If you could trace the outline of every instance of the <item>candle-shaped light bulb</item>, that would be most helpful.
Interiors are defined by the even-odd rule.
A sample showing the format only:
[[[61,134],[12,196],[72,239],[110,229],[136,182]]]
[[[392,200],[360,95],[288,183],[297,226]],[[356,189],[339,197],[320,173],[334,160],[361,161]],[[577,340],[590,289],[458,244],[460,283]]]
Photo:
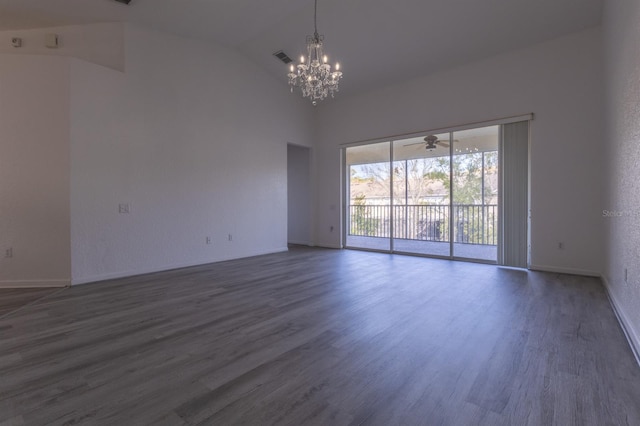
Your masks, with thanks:
[[[291,65],[290,66],[290,72],[292,72],[292,74],[295,70],[295,68],[293,64]]]
[[[325,54],[323,57],[323,62],[326,64],[328,62],[328,58]]]
[[[340,64],[338,63],[337,62],[335,67],[336,71],[339,71],[340,69]]]
[[[304,56],[301,56],[300,59],[300,63],[304,63],[305,61],[305,60]]]

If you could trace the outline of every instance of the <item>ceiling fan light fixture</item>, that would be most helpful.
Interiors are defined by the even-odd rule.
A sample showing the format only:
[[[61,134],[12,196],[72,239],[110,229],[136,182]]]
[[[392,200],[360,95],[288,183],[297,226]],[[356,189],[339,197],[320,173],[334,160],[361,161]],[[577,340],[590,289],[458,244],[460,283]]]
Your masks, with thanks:
[[[334,72],[331,70],[331,66],[328,62],[328,56],[324,54],[323,46],[324,36],[319,34],[317,30],[317,0],[315,0],[314,13],[314,34],[307,37],[306,43],[307,47],[307,56],[301,56],[298,66],[290,64],[288,76],[291,93],[296,88],[300,88],[303,96],[309,98],[314,106],[328,96],[334,97],[335,93],[339,90],[339,82],[343,75],[340,69],[340,64],[336,63]]]
[[[424,138],[425,143],[426,141],[425,149],[430,151],[437,148],[437,145],[439,141],[437,136],[433,135],[429,135]]]

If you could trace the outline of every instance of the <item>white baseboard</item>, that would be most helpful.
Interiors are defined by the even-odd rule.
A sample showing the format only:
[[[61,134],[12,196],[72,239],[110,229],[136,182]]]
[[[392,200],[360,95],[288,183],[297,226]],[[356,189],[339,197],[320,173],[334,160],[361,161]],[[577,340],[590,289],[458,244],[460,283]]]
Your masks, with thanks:
[[[606,292],[613,310],[624,333],[638,364],[640,365],[640,334],[635,329],[632,323],[628,318],[618,301],[610,290],[610,285],[606,276],[602,275],[601,278],[604,284]]]
[[[294,241],[288,241],[288,244],[294,245],[309,246],[313,246],[313,244],[311,242],[307,241],[298,241],[292,240]]]
[[[324,248],[337,249],[341,249],[343,248],[339,245],[335,244],[321,244],[323,243],[315,245],[315,247]]]
[[[282,247],[277,249],[252,253],[241,257],[225,257],[209,261],[201,262],[203,261],[171,264],[153,268],[143,268],[134,270],[124,271],[88,276],[76,279],[72,279],[71,285],[79,285],[108,280],[131,277],[141,275],[172,270],[204,265],[243,258],[283,252],[288,251],[288,247]]]
[[[595,277],[601,277],[601,273],[594,271],[586,270],[571,268],[565,268],[552,266],[536,265],[532,264],[528,266],[530,270],[558,273],[575,275]]]
[[[0,281],[0,288],[59,288],[66,287],[70,285],[70,280],[8,280],[4,281]]]

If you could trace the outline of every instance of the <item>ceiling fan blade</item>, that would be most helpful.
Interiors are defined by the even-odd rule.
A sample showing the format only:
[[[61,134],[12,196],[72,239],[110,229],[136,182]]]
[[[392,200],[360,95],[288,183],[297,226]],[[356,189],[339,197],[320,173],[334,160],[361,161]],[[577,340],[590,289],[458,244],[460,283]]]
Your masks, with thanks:
[[[406,147],[418,145],[425,145],[427,144],[426,140],[425,142],[419,142],[410,144],[402,145],[402,147]],[[447,147],[449,147],[449,143],[448,140],[445,142],[441,140],[437,140],[436,143],[437,144]],[[453,140],[453,142],[460,142],[457,140]]]

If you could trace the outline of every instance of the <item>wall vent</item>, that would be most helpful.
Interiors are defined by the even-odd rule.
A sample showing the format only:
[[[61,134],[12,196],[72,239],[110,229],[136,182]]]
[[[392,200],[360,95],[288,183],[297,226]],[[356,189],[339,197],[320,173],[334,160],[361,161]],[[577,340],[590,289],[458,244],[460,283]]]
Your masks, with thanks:
[[[286,54],[281,50],[274,53],[273,54],[276,58],[280,59],[283,63],[288,64],[294,61]]]

